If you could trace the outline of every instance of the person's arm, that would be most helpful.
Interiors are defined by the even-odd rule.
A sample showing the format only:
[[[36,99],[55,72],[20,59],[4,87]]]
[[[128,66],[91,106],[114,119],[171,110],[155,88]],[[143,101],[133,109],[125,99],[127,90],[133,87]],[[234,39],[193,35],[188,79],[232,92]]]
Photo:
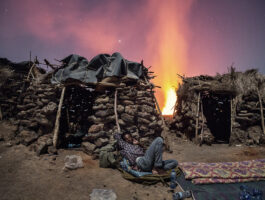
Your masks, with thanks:
[[[121,134],[117,133],[114,134],[114,139],[116,139],[118,143],[118,145],[121,149],[125,148],[125,147],[127,143],[122,139]]]
[[[139,141],[133,138],[133,144],[136,145],[140,145]]]

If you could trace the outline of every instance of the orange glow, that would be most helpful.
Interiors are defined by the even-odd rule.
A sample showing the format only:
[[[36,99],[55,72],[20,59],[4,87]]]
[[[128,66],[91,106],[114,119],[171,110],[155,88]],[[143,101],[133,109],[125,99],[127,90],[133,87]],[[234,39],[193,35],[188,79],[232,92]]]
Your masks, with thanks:
[[[175,90],[174,88],[170,88],[166,90],[166,103],[162,111],[162,114],[165,115],[172,115],[173,113],[175,104],[177,99],[176,96]]]
[[[23,31],[22,35],[30,36],[29,45],[27,48],[35,48],[59,59],[72,53],[81,55],[85,57],[89,60],[96,55],[102,53],[106,53],[111,54],[115,52],[120,52],[126,59],[140,62],[143,58],[145,66],[152,66],[151,70],[158,76],[153,80],[154,84],[163,88],[156,90],[156,96],[161,109],[164,110],[166,105],[172,105],[166,99],[172,100],[172,94],[170,88],[174,88],[178,85],[177,73],[184,74],[190,74],[196,70],[190,71],[187,70],[188,57],[188,43],[191,38],[189,32],[189,15],[192,6],[195,0],[148,0],[126,5],[120,1],[88,1],[84,0],[68,1],[53,1],[31,0],[24,0],[23,3],[19,1],[11,1],[7,7],[12,7],[12,11],[16,16],[14,26],[6,32],[6,37],[16,38],[17,29]],[[36,44],[36,48],[33,44],[35,40],[43,42]],[[61,52],[56,48],[60,46]],[[136,6],[131,9],[131,5]]]
[[[194,1],[183,1],[169,0],[167,1],[158,1],[152,4],[152,18],[155,18],[156,23],[154,24],[153,28],[150,32],[149,43],[149,53],[153,55],[152,64],[155,72],[158,76],[154,81],[155,84],[162,87],[162,91],[157,91],[156,95],[158,99],[159,104],[163,110],[163,114],[172,115],[176,99],[175,87],[177,86],[177,73],[182,73],[185,71],[187,64],[187,44],[188,30],[186,26],[187,22],[186,19],[192,3]]]

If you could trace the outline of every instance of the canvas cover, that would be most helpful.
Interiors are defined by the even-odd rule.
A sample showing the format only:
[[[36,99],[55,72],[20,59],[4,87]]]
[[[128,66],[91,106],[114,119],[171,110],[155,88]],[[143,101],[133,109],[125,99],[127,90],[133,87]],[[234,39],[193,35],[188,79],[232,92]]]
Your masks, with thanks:
[[[105,54],[100,54],[92,58],[90,62],[85,58],[81,56],[77,55],[70,55],[62,60],[63,64],[63,67],[55,71],[51,80],[53,84],[61,83],[71,79],[77,80],[87,84],[96,84],[106,77],[121,77],[125,76],[131,79],[137,80],[142,76],[143,72],[142,65],[139,63],[129,61],[123,58],[121,54],[117,52],[111,55]]]

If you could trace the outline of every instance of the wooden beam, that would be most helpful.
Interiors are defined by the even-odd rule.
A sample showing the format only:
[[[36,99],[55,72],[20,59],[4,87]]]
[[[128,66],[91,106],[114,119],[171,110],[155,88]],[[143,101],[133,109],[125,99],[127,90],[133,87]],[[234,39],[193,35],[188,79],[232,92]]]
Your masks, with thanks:
[[[35,67],[35,63],[34,62],[30,69],[28,73],[26,81],[27,79],[28,81],[31,74],[34,79],[34,77],[32,73],[32,69]]]
[[[63,103],[65,91],[66,87],[64,86],[62,90],[60,99],[57,112],[55,124],[54,131],[53,141],[53,145],[56,149],[57,148],[57,144],[59,131],[60,124],[61,110]]]
[[[116,88],[115,93],[114,106],[114,110],[115,116],[116,124],[118,131],[119,134],[121,132],[120,127],[118,120],[117,107],[117,97],[118,91]]]
[[[264,136],[265,134],[264,118],[263,109],[262,100],[259,89],[257,87],[257,91],[259,99],[260,108],[261,118],[261,123]]]
[[[197,102],[196,118],[196,122],[195,133],[195,139],[197,143],[198,140],[198,132],[199,118],[200,103],[200,98],[201,94],[199,91]]]
[[[204,120],[203,105],[201,101],[201,112],[202,122],[201,126],[200,141],[200,145],[202,145],[203,141],[203,137],[204,125],[205,121]]]

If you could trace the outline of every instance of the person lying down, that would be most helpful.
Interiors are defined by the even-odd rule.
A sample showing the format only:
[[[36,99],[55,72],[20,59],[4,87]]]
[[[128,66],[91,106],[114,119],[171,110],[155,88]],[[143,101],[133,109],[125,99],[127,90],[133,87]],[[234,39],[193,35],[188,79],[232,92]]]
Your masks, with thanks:
[[[131,136],[131,134],[127,133],[119,134],[121,133],[116,133],[115,132],[114,137],[117,141],[118,146],[120,150],[120,154],[129,161],[129,163],[133,170],[135,170],[145,172],[151,172],[154,174],[158,174],[162,173],[167,170],[173,169],[178,166],[178,162],[175,160],[162,160],[163,148],[163,140],[160,136],[153,140],[153,141],[146,151],[142,148],[138,141]]]

